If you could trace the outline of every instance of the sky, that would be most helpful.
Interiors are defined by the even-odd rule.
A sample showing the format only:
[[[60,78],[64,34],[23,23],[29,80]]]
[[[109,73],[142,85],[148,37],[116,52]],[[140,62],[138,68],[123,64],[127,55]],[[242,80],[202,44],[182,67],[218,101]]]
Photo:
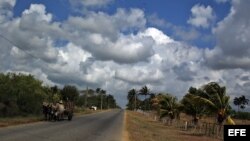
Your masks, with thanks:
[[[166,92],[175,96],[180,100],[187,92],[190,86],[198,88],[210,82],[217,82],[222,86],[226,86],[227,94],[231,96],[231,104],[234,98],[244,95],[250,100],[250,17],[249,13],[250,1],[245,0],[128,0],[0,0],[0,72],[4,73],[11,72],[20,72],[33,75],[43,81],[45,85],[62,87],[68,84],[77,86],[80,90],[90,88],[95,89],[99,87],[114,95],[119,105],[125,108],[127,91],[133,88],[138,89],[146,85],[153,92]],[[246,107],[250,112],[250,106]]]

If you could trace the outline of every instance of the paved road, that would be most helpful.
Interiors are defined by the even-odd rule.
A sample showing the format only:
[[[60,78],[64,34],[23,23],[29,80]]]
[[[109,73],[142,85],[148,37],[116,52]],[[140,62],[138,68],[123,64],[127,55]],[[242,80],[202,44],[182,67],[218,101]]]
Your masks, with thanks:
[[[92,114],[79,117],[73,117],[73,121],[66,121],[68,120],[57,122],[41,122],[32,124],[28,124],[19,126],[15,126],[3,128],[0,128],[0,140],[3,141],[122,141],[122,137],[123,121],[124,111],[120,110],[115,110],[111,111]]]

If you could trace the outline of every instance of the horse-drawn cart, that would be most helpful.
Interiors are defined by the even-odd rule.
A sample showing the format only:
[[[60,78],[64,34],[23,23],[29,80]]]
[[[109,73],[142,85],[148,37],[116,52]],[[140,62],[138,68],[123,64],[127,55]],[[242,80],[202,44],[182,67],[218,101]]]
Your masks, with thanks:
[[[68,101],[63,104],[61,100],[59,103],[55,104],[51,104],[43,103],[43,112],[45,119],[46,120],[53,121],[51,120],[57,121],[64,120],[65,118],[70,121],[71,119],[72,121],[74,108],[74,103],[70,101]]]

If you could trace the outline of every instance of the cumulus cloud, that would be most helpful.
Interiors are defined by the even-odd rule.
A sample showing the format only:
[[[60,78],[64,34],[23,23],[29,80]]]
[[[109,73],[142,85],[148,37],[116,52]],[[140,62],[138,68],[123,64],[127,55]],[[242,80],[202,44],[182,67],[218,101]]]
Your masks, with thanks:
[[[94,12],[88,14],[85,18],[79,17],[70,17],[68,21],[63,25],[64,29],[69,33],[69,39],[75,42],[79,45],[84,49],[90,52],[96,59],[105,60],[111,60],[120,63],[134,63],[142,61],[146,61],[153,53],[151,46],[152,46],[152,40],[148,38],[137,36],[137,34],[122,34],[131,31],[139,31],[143,29],[146,23],[146,19],[144,17],[144,11],[137,9],[131,9],[128,11],[124,9],[118,9],[114,15],[109,15],[105,13],[101,12],[96,13]]]
[[[124,69],[120,69],[116,71],[115,76],[116,79],[119,79],[123,81],[137,85],[152,84],[160,84],[164,77],[163,73],[159,70],[151,69],[147,67],[134,67],[136,68]],[[134,73],[131,73],[132,72]]]
[[[16,0],[1,0],[0,3],[0,23],[3,24],[3,22],[7,20],[13,16],[13,14],[12,9],[13,9],[16,2]]]
[[[218,23],[218,24],[213,30],[217,40],[217,44],[215,48],[215,49],[207,51],[207,55],[206,56],[208,60],[208,64],[212,67],[218,69],[229,69],[240,68],[249,70],[250,68],[250,56],[249,58],[250,50],[250,33],[248,32],[250,29],[250,16],[247,11],[249,10],[250,2],[248,1],[233,1],[232,4],[231,10],[227,17],[225,19]]]
[[[149,23],[154,26],[165,28],[168,28],[174,26],[172,24],[161,18],[155,13],[154,14],[147,16],[148,22]]]
[[[214,19],[215,16],[214,16],[212,7],[210,6],[206,6],[197,4],[193,6],[191,10],[192,15],[191,16],[187,22],[192,25],[196,27],[208,28],[209,27],[211,23]]]
[[[48,13],[45,6],[41,4],[32,4],[28,9],[24,10],[20,17],[13,17],[12,10],[15,1],[9,1],[5,0],[0,2],[0,7],[9,7],[0,10],[0,29],[1,33],[6,33],[0,39],[0,72],[7,72],[9,71],[30,73],[43,80],[44,84],[62,86],[66,84],[73,84],[77,86],[81,89],[88,87],[94,89],[98,87],[108,90],[108,93],[114,94],[120,104],[125,105],[127,92],[131,88],[139,89],[141,86],[146,85],[154,92],[169,92],[176,96],[180,99],[187,91],[190,86],[198,87],[213,80],[228,87],[228,94],[234,97],[240,94],[247,95],[250,89],[250,80],[248,71],[248,35],[247,31],[240,28],[248,29],[247,10],[244,6],[249,2],[234,2],[232,9],[230,14],[214,28],[214,33],[218,39],[218,43],[216,47],[212,49],[203,49],[180,42],[155,27],[147,27],[148,20],[143,10],[139,9],[118,9],[112,14],[99,11],[89,11],[83,16],[71,16],[63,21],[53,21],[53,13]],[[198,36],[195,29],[187,30],[178,28],[180,32],[176,32],[176,36],[189,35],[191,40]],[[205,11],[209,11],[209,6],[207,7],[198,5],[198,12],[200,7]],[[158,25],[160,26],[164,21],[159,20]],[[246,52],[241,52],[243,47]],[[192,18],[197,17],[194,13]],[[202,22],[199,26],[204,27]],[[172,30],[178,31],[177,28]],[[238,52],[237,48],[241,47]]]
[[[191,41],[197,39],[200,35],[200,33],[195,29],[194,28],[186,29],[179,27],[175,27],[175,29],[174,27],[175,31],[174,35],[178,38],[179,38],[184,41]]]
[[[104,36],[113,40],[115,40],[121,31],[122,32],[137,31],[144,28],[146,23],[146,20],[144,16],[144,12],[142,10],[138,9],[132,9],[128,10],[124,9],[117,9],[117,12],[113,15],[108,15],[107,13],[99,12],[90,12],[84,17],[70,17],[64,26],[64,28],[77,35],[81,33],[96,33],[101,34]]]

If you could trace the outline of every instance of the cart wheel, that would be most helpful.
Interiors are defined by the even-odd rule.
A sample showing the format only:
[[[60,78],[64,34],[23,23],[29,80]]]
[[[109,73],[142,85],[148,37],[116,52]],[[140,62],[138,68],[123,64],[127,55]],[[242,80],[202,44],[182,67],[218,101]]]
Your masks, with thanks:
[[[70,112],[68,115],[68,121],[71,121],[73,116],[72,112],[71,114]]]

